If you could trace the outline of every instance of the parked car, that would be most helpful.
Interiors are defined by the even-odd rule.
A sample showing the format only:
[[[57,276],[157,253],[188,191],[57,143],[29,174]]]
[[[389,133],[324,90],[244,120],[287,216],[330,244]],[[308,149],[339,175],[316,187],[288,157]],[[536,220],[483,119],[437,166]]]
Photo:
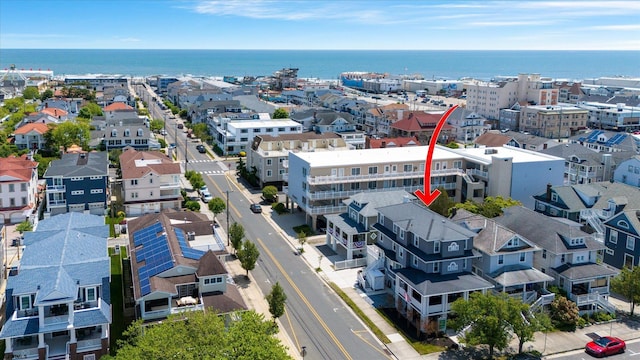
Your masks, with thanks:
[[[197,149],[199,153],[206,153],[206,148],[201,144],[200,144],[196,146],[196,150]]]
[[[254,203],[253,202],[250,206],[250,210],[254,213],[261,213],[262,211],[261,205]]]
[[[585,349],[586,352],[594,356],[599,357],[607,356],[624,352],[626,349],[626,344],[622,339],[615,337],[608,336],[604,336],[597,339],[586,344]]]
[[[202,201],[206,203],[207,203],[212,200],[212,195],[207,191],[202,193]]]
[[[160,134],[164,136],[168,134],[167,133],[165,129],[161,129],[160,132]]]
[[[209,189],[208,189],[207,185],[205,185],[201,186],[198,190],[201,194],[205,193],[209,193]]]

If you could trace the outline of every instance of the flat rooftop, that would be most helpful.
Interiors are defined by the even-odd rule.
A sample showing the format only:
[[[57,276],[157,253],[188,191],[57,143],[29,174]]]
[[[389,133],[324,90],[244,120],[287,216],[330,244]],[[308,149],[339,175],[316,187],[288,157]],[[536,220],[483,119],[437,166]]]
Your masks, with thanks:
[[[317,167],[358,165],[373,164],[387,164],[392,163],[401,164],[404,162],[425,161],[428,150],[428,146],[412,146],[410,147],[387,148],[352,150],[338,150],[323,152],[310,152],[290,153],[291,157],[295,156]],[[433,161],[453,159],[461,159],[462,155],[454,153],[443,147],[436,146],[433,156]]]
[[[509,146],[502,146],[504,147],[480,148],[453,149],[450,151],[462,154],[466,158],[472,160],[478,160],[487,164],[491,163],[492,157],[503,158],[512,158],[513,163],[542,162],[543,161],[565,161],[565,159],[533,151],[518,148]],[[497,153],[485,153],[488,151],[493,151]]]

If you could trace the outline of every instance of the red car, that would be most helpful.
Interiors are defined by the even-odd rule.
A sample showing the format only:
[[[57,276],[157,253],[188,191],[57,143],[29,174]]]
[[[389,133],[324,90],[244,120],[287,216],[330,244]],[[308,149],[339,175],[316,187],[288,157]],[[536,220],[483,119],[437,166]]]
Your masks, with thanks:
[[[609,336],[605,336],[590,342],[585,346],[585,351],[590,354],[594,356],[599,357],[607,356],[624,352],[626,350],[626,346],[625,342],[621,339],[614,337]]]

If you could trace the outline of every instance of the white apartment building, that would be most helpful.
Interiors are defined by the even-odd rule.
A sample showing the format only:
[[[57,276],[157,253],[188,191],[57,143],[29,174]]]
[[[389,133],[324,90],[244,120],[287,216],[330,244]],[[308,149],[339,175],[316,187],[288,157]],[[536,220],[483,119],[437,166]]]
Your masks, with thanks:
[[[277,136],[281,134],[289,134],[302,133],[304,127],[299,123],[290,119],[253,119],[251,120],[234,120],[219,122],[219,126],[214,127],[215,132],[214,137],[217,145],[224,150],[224,154],[237,154],[242,151],[248,152],[251,144],[256,135],[266,135]]]
[[[133,216],[159,212],[164,209],[170,208],[179,210],[181,206],[180,181],[181,168],[179,164],[172,161],[163,152],[153,152],[139,151],[129,148],[120,155],[120,160],[122,175],[122,198],[127,216]]]
[[[315,228],[318,217],[347,211],[342,201],[357,193],[396,190],[404,190],[411,193],[424,187],[425,163],[428,146],[389,148],[315,153],[289,153],[288,187],[284,188],[288,206],[289,199],[306,213],[308,222]],[[563,184],[564,159],[527,150],[505,146],[500,148],[452,149],[436,145],[431,164],[431,190],[441,187],[457,202],[471,200],[479,202],[486,196],[502,196],[515,198],[527,206],[534,206],[531,196],[544,190],[547,184]]]
[[[264,135],[255,136],[250,149],[247,153],[247,158],[246,165],[248,169],[256,168],[260,189],[266,185],[273,185],[280,187],[284,184],[288,168],[288,153],[324,151],[345,150],[349,149],[348,145],[340,135],[330,132],[320,134],[313,132],[306,132],[299,134],[284,134],[276,136]]]
[[[500,109],[509,108],[517,102],[522,103],[529,103],[533,105],[557,105],[559,90],[553,88],[553,81],[550,79],[544,79],[538,74],[520,74],[516,77],[510,77],[491,82],[475,81],[466,85],[467,89],[467,109],[475,112],[479,115],[492,120],[499,119],[499,113]]]
[[[577,107],[588,111],[588,126],[593,128],[615,130],[636,130],[640,129],[640,107],[627,106],[625,103],[612,104],[595,102],[585,102],[583,101],[576,104]]]

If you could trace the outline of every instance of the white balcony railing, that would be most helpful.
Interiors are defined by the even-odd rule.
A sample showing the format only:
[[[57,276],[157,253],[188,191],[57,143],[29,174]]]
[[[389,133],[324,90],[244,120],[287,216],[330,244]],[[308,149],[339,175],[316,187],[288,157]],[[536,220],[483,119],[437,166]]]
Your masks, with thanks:
[[[348,206],[344,205],[342,206],[320,206],[308,208],[308,206],[305,210],[308,214],[313,215],[331,214],[342,213],[346,211]]]
[[[66,190],[66,186],[64,185],[47,185],[46,188],[46,192],[52,192],[50,193],[57,192],[65,192]]]
[[[388,191],[393,190],[404,190],[408,192],[412,193],[416,190],[424,188],[421,184],[420,186],[406,186],[387,188],[366,189],[362,189],[343,191],[317,191],[313,192],[307,191],[305,195],[308,199],[313,200],[340,199],[347,198],[353,195],[364,192],[371,193]]]
[[[166,183],[160,184],[160,190],[165,189],[180,188],[181,186],[180,182],[176,182],[172,183]]]
[[[67,203],[66,200],[49,200],[47,201],[48,207],[65,207]]]
[[[466,169],[466,173],[469,175],[479,176],[482,177],[487,178],[488,176],[488,172],[486,171],[482,171],[478,169],[474,169],[472,168],[470,169]]]
[[[316,185],[338,183],[343,183],[362,182],[384,180],[402,179],[423,178],[424,174],[424,171],[412,171],[408,172],[393,172],[372,174],[352,175],[337,175],[315,176],[308,176],[307,181],[309,185]],[[453,168],[452,169],[432,170],[431,173],[431,177],[457,175],[461,176],[465,173],[461,169]]]
[[[85,340],[81,340],[77,341],[77,350],[88,351],[94,349],[100,349],[102,346],[102,339],[98,337],[99,338],[94,338]]]

